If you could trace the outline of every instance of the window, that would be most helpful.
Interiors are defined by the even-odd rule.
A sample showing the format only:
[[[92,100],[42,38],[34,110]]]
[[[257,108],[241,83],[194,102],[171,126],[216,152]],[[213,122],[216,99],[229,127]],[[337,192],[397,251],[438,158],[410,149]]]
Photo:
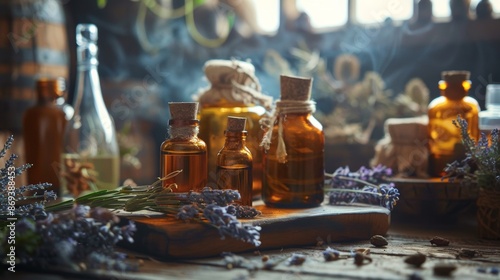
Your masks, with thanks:
[[[371,24],[383,22],[387,18],[389,17],[396,21],[408,20],[413,16],[414,8],[414,1],[410,0],[400,1],[402,0],[357,0],[355,3],[355,15],[356,21],[362,24]]]
[[[280,5],[280,0],[253,0],[256,12],[257,24],[262,30],[265,33],[270,34],[275,33],[278,29],[279,25]]]
[[[439,18],[449,18],[451,14],[449,0],[434,0],[432,1],[433,5],[433,11],[434,17]],[[493,12],[496,13],[500,13],[500,0],[490,0],[491,3],[493,8]],[[475,11],[477,4],[481,1],[479,0],[471,0],[470,7],[470,11]]]
[[[348,19],[348,0],[313,0],[315,1],[307,0],[297,0],[297,8],[301,11],[305,12],[309,16],[311,24],[314,29],[324,29],[334,27],[342,26],[346,24]]]

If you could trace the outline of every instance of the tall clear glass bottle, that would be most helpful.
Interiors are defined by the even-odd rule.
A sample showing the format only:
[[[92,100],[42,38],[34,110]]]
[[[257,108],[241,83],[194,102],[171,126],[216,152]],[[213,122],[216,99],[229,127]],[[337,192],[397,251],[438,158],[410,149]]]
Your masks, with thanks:
[[[246,145],[253,155],[253,189],[254,195],[260,195],[262,184],[262,152],[259,146],[262,139],[263,132],[260,126],[259,121],[266,113],[272,102],[272,97],[262,94],[260,84],[255,74],[255,68],[251,63],[237,60],[210,60],[205,63],[204,69],[206,77],[210,84],[208,88],[202,90],[196,98],[200,103],[200,137],[207,144],[208,156],[209,183],[215,183],[216,177],[210,174],[216,170],[217,162],[217,155],[225,140],[222,136],[226,126],[225,120],[230,116],[242,117],[247,119],[246,125],[248,133]]]
[[[37,103],[26,111],[23,118],[23,131],[25,156],[26,162],[32,164],[32,167],[27,170],[27,180],[28,184],[35,184],[47,182],[52,184],[51,190],[60,195],[61,191],[59,177],[59,168],[61,160],[62,148],[62,143],[64,135],[64,130],[67,122],[65,112],[58,106],[57,101],[64,94],[65,88],[65,83],[63,78],[42,78],[36,81]]]
[[[297,77],[281,76],[281,99],[276,102],[275,115],[270,121],[270,126],[264,137],[262,144],[267,151],[264,154],[262,198],[266,205],[271,207],[300,208],[320,206],[324,199],[324,135],[321,124],[311,115],[315,110],[315,103],[310,100],[312,79]]]
[[[169,121],[169,137],[161,145],[160,150],[161,154],[160,163],[160,177],[164,177],[169,174],[175,171],[182,170],[180,174],[168,180],[162,181],[165,187],[173,183],[177,184],[177,188],[172,190],[176,192],[188,192],[192,190],[196,191],[201,189],[206,186],[207,180],[207,148],[205,142],[198,137],[199,127],[199,120],[196,119],[198,108],[198,102],[169,102],[171,118]]]
[[[229,116],[227,119],[227,128],[225,132],[225,142],[223,148],[218,152],[217,159],[216,175],[217,179],[217,186],[222,189],[234,189],[238,190],[241,196],[241,205],[252,206],[252,185],[253,181],[252,176],[252,170],[253,160],[251,152],[246,146],[246,138],[248,134],[246,130],[245,130],[246,118],[242,118]]]
[[[468,122],[468,130],[473,139],[478,140],[479,136],[478,114],[480,110],[478,102],[473,98],[467,95],[471,85],[469,78],[470,74],[468,71],[446,71],[442,73],[442,79],[439,83],[439,88],[441,91],[441,96],[436,98],[429,103],[428,110],[429,123],[428,126],[430,155],[429,156],[429,173],[431,176],[438,177],[445,175],[444,169],[446,165],[456,160],[462,160],[465,156],[465,151],[462,144],[462,140],[460,131],[452,122],[459,115]]]
[[[77,72],[74,102],[74,114],[66,127],[63,149],[61,175],[64,188],[69,194],[76,196],[85,191],[100,189],[113,189],[119,187],[119,151],[114,122],[106,107],[102,95],[98,72],[97,43],[98,34],[96,25],[91,24],[79,24],[76,28],[77,58]]]

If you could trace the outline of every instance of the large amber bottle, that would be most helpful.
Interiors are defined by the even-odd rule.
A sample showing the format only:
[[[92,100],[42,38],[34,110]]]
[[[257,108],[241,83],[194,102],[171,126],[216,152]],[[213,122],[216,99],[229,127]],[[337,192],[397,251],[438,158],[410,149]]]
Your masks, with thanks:
[[[311,115],[315,110],[315,103],[310,100],[312,79],[297,77],[281,76],[281,99],[276,102],[275,113],[270,123],[270,127],[264,136],[262,144],[266,150],[264,154],[262,198],[267,206],[276,207],[297,208],[314,207],[320,205],[324,199],[324,135],[321,124]]]
[[[206,186],[207,180],[207,151],[205,142],[198,137],[199,122],[196,118],[198,107],[198,102],[170,102],[169,105],[171,117],[169,121],[169,138],[162,143],[160,150],[161,154],[160,163],[160,176],[164,177],[174,171],[183,170],[180,174],[168,180],[163,181],[163,185],[167,186],[173,183],[177,184],[176,192],[188,192],[192,190],[199,190]]]
[[[468,122],[468,126],[469,134],[477,141],[479,136],[478,115],[480,108],[477,101],[473,98],[467,95],[471,85],[469,78],[470,74],[468,71],[446,71],[442,73],[442,79],[439,83],[439,88],[441,91],[441,96],[431,101],[428,107],[428,112],[429,122],[428,126],[430,155],[429,162],[429,173],[431,176],[438,177],[445,175],[444,170],[447,164],[465,157],[460,130],[451,122],[459,115]]]
[[[23,120],[23,125],[24,145],[26,162],[32,164],[32,167],[27,170],[27,180],[28,184],[35,184],[47,182],[52,184],[51,189],[59,195],[61,194],[59,175],[60,164],[62,152],[64,132],[67,120],[64,111],[58,106],[57,102],[58,98],[62,97],[65,89],[65,83],[63,78],[42,78],[36,81],[37,103],[25,112]]]
[[[241,205],[252,206],[252,170],[253,160],[251,152],[246,146],[247,131],[245,129],[246,118],[233,117],[229,116],[227,120],[227,128],[225,132],[225,142],[223,148],[218,152],[216,173],[217,183],[218,187],[222,189],[234,189],[238,190],[241,196]]]
[[[248,133],[246,145],[253,155],[253,194],[260,194],[262,182],[262,152],[259,146],[262,139],[263,132],[260,126],[259,121],[266,111],[271,106],[272,98],[261,93],[261,87],[257,78],[254,74],[255,70],[251,63],[237,60],[208,60],[204,67],[205,74],[211,86],[203,90],[194,98],[200,102],[200,138],[204,140],[207,145],[208,157],[208,168],[209,174],[208,179],[210,184],[215,184],[216,177],[217,155],[225,140],[223,134],[226,127],[227,116],[243,117],[247,119],[246,125]]]

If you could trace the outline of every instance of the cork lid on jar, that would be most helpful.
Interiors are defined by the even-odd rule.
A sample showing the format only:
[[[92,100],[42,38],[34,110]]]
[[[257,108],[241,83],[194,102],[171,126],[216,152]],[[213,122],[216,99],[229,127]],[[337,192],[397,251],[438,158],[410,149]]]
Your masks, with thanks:
[[[238,117],[228,116],[227,127],[226,131],[236,132],[240,132],[245,131],[246,122],[246,118]]]
[[[45,77],[43,78],[39,78],[36,82],[36,87],[38,98],[43,99],[56,99],[63,96],[66,89],[65,83],[65,79],[61,77],[53,78],[49,78]]]
[[[198,110],[198,102],[169,102],[168,105],[169,105],[170,113],[171,117],[169,123],[171,124],[176,121],[186,121],[188,122],[193,121],[197,121],[197,118],[196,118]]]
[[[443,95],[452,100],[457,100],[461,99],[466,96],[471,86],[470,77],[470,71],[461,71],[453,70],[451,71],[444,71],[441,73],[442,79],[439,83],[439,87],[441,90]]]
[[[312,78],[299,77],[295,77],[282,75],[280,77],[281,100],[307,101],[310,100],[311,96]]]

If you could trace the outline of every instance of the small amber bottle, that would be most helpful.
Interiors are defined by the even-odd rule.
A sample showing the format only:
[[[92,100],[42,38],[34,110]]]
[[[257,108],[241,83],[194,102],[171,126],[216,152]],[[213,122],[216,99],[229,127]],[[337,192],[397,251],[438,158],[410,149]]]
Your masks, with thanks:
[[[247,131],[245,131],[246,118],[242,118],[229,116],[227,120],[227,128],[225,132],[225,143],[222,149],[218,152],[217,159],[216,175],[218,187],[222,189],[234,189],[238,190],[241,196],[241,205],[252,206],[252,167],[253,161],[251,152],[246,146]]]
[[[206,62],[204,68],[205,75],[210,84],[208,88],[203,88],[195,99],[200,102],[200,137],[207,144],[208,156],[209,183],[215,183],[215,176],[213,176],[217,165],[217,153],[224,143],[224,137],[220,137],[226,127],[225,119],[229,116],[243,117],[247,119],[246,128],[248,132],[246,145],[254,157],[253,176],[253,189],[254,195],[260,195],[262,183],[262,152],[259,146],[262,139],[263,132],[258,121],[266,114],[272,103],[272,97],[265,95],[261,92],[261,86],[255,74],[255,68],[251,63],[237,60],[224,60],[214,59]]]
[[[480,108],[477,101],[473,98],[467,95],[471,85],[469,78],[470,74],[468,71],[446,71],[442,73],[442,79],[439,83],[439,88],[441,91],[441,96],[431,101],[428,107],[428,112],[429,122],[428,126],[430,158],[429,159],[429,173],[431,176],[438,177],[445,175],[444,169],[446,165],[454,161],[463,159],[465,156],[460,130],[451,122],[459,116],[467,121],[469,134],[477,141],[479,137],[479,128],[478,115]]]
[[[64,131],[67,120],[64,112],[58,105],[56,101],[64,94],[65,86],[64,78],[42,78],[36,81],[37,103],[25,112],[23,120],[23,125],[24,145],[26,162],[34,165],[27,170],[27,180],[28,184],[34,184],[47,182],[52,184],[52,189],[59,195],[61,194],[59,178],[59,171],[62,152]]]
[[[266,205],[273,207],[300,208],[320,206],[324,199],[324,135],[321,124],[311,115],[315,110],[315,103],[310,100],[312,79],[308,78],[281,76],[281,99],[277,101],[274,116],[270,121],[270,126],[264,137],[262,144],[265,149],[263,167],[263,179],[262,198]]]
[[[183,170],[180,174],[170,179],[163,182],[164,187],[174,183],[178,185],[174,192],[188,192],[192,190],[199,190],[206,186],[207,178],[207,151],[205,142],[198,138],[199,122],[196,118],[198,107],[198,102],[169,102],[171,117],[169,121],[169,138],[164,141],[161,146],[161,155],[160,162],[161,166],[160,175],[164,177],[174,171]]]

